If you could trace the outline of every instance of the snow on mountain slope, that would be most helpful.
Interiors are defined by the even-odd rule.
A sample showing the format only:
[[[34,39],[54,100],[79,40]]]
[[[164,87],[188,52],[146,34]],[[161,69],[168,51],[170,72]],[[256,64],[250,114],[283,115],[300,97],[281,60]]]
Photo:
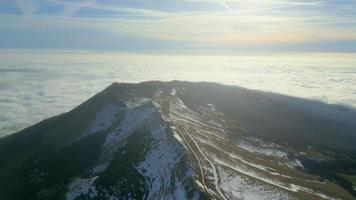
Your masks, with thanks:
[[[326,186],[332,188],[336,186],[327,181],[321,181],[315,176],[299,171],[303,166],[298,159],[288,157],[288,152],[279,145],[261,140],[251,136],[235,135],[229,131],[225,116],[212,103],[199,105],[195,110],[188,107],[179,97],[179,93],[185,92],[183,88],[175,87],[172,90],[158,91],[149,98],[137,95],[133,98],[127,98],[124,102],[125,108],[113,108],[126,114],[120,124],[110,127],[103,146],[103,151],[96,165],[91,169],[91,176],[85,180],[80,191],[90,197],[101,195],[99,191],[92,180],[97,177],[111,165],[114,155],[129,145],[127,141],[133,134],[143,130],[148,133],[150,138],[149,145],[144,153],[134,156],[141,156],[138,162],[134,162],[130,165],[140,176],[145,177],[141,181],[144,186],[143,199],[188,199],[199,198],[200,193],[195,190],[199,187],[208,197],[216,199],[295,199],[305,198],[318,199],[338,199],[338,197],[322,188]],[[103,195],[113,197],[118,194],[114,191],[110,193],[104,190]],[[74,179],[69,186],[73,187],[80,179]],[[66,196],[73,197],[71,189]],[[188,153],[190,163],[185,161]],[[133,194],[129,194],[128,198],[134,198]],[[184,167],[179,167],[183,161]]]
[[[89,134],[95,133],[102,130],[107,129],[112,123],[120,110],[117,106],[112,104],[107,104],[109,105],[105,105],[96,115],[89,128],[86,132]]]
[[[170,200],[199,199],[245,200],[296,199],[355,199],[352,192],[354,185],[337,177],[352,177],[342,175],[355,173],[354,154],[343,150],[352,150],[352,138],[346,138],[349,143],[345,143],[345,137],[351,135],[341,126],[346,124],[349,129],[354,125],[318,116],[282,102],[283,98],[278,98],[274,101],[271,94],[265,95],[255,91],[209,83],[192,83],[175,81],[170,83],[152,82],[136,84],[113,84],[103,91],[68,113],[49,119],[0,141],[0,184],[0,199],[109,199],[113,200],[132,199],[166,199]],[[325,132],[324,136],[329,138],[319,138],[320,132]],[[336,134],[341,134],[336,138],[331,136]],[[274,135],[276,131],[283,131],[279,134]],[[301,146],[296,140],[303,141]]]
[[[131,150],[125,148],[131,136],[139,132],[146,135],[137,139],[142,139],[146,137],[149,144],[145,146],[137,146],[137,148],[146,148],[145,151],[134,155],[138,157],[137,161],[130,163],[131,170],[138,172],[137,176],[141,176],[140,184],[144,185],[141,198],[148,199],[199,199],[199,192],[194,189],[191,179],[194,174],[187,160],[186,152],[182,146],[172,135],[167,125],[161,118],[151,101],[144,99],[136,99],[136,101],[130,101],[124,102],[125,108],[111,108],[115,111],[119,110],[124,113],[124,119],[117,126],[105,127],[108,131],[105,141],[102,148],[102,153],[95,166],[87,171],[91,171],[90,176],[85,178],[76,178],[69,184],[66,198],[70,200],[82,197],[89,197],[91,198],[103,196],[109,197],[113,199],[121,188],[114,188],[112,192],[107,190],[100,184],[95,181],[109,168],[118,153],[124,153]],[[117,199],[130,199],[135,197],[134,192],[125,194],[126,196]],[[127,160],[124,162],[131,162]]]
[[[181,99],[176,96],[176,87],[168,96],[161,95],[155,99],[155,106],[159,109],[162,114],[164,119],[173,127],[174,132],[187,149],[192,155],[192,159],[193,165],[198,173],[199,179],[195,181],[208,193],[213,197],[220,199],[294,199],[301,195],[305,195],[314,199],[331,199],[335,198],[319,190],[327,183],[318,181],[315,177],[300,173],[295,169],[295,166],[302,167],[297,160],[289,160],[286,153],[278,149],[278,145],[265,143],[256,139],[252,139],[251,145],[251,138],[237,138],[239,142],[235,143],[229,138],[233,137],[224,130],[224,115],[216,111],[214,105],[208,103],[206,107],[200,107],[198,111],[194,111],[186,106]],[[299,181],[313,182],[313,185],[305,186],[299,185]],[[278,170],[282,167],[285,169],[283,173]],[[304,180],[297,176],[297,174],[305,178]]]

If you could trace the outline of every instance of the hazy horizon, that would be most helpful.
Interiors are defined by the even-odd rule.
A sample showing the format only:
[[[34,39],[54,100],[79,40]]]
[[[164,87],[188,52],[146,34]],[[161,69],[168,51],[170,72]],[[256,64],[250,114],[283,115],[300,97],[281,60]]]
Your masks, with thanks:
[[[317,53],[307,54],[303,53],[267,54],[183,54],[169,53],[165,54],[155,53],[129,53],[81,51],[7,50],[0,50],[0,110],[4,111],[0,115],[0,136],[12,133],[46,118],[68,111],[114,82],[129,82],[134,83],[152,80],[168,81],[174,80],[218,82],[219,83],[278,93],[330,103],[334,103],[356,108],[356,81],[355,77],[356,71],[356,54],[323,54]]]

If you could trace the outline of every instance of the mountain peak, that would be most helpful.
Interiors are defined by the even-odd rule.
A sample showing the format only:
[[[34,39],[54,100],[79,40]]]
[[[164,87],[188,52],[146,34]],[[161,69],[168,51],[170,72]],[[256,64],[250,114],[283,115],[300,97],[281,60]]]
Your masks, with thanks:
[[[203,82],[196,83],[176,81],[168,82],[151,81],[136,84],[130,83],[114,83],[90,99],[71,111],[39,123],[20,132],[0,140],[0,156],[5,159],[0,160],[0,180],[9,180],[8,184],[0,183],[0,199],[21,199],[25,198],[44,199],[205,199],[317,199],[331,198],[353,199],[355,194],[352,184],[339,175],[355,169],[355,137],[348,130],[355,130],[356,125],[348,121],[342,121],[323,116],[318,112],[301,108],[299,99],[235,87]],[[302,102],[313,108],[324,107],[331,111],[338,110],[333,106],[306,100]],[[347,110],[339,111],[354,119],[356,115],[350,114]],[[336,164],[342,162],[343,166]]]

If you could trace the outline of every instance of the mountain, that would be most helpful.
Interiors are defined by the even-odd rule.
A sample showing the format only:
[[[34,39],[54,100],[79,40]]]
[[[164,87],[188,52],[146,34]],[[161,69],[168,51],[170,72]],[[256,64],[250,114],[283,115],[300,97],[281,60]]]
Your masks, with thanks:
[[[0,199],[121,199],[284,199],[356,199],[356,111],[350,108],[232,86],[203,82],[197,83],[174,81],[170,82],[145,82],[137,84],[115,83],[69,112],[50,118],[0,140]]]

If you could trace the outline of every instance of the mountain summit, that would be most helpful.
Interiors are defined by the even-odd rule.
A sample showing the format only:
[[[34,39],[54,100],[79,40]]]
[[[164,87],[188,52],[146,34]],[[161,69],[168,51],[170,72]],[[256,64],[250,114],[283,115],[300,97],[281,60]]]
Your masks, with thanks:
[[[108,199],[112,200],[132,199],[284,199],[355,199],[356,195],[355,177],[356,171],[356,113],[353,109],[276,94],[205,82],[196,83],[173,81],[171,82],[146,82],[137,84],[115,83],[69,112],[53,117],[0,140],[0,199]]]

